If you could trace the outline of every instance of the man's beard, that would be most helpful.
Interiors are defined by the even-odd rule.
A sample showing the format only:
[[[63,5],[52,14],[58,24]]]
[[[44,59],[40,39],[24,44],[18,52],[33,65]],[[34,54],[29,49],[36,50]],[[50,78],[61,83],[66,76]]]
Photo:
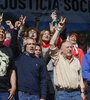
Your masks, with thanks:
[[[72,52],[68,53],[67,52],[67,56],[72,56]]]

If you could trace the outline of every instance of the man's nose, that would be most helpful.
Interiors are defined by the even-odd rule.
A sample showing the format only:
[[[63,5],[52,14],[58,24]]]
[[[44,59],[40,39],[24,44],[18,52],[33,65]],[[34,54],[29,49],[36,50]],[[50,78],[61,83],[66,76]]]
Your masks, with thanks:
[[[69,46],[69,50],[72,50],[71,46],[70,48]]]
[[[34,37],[34,34],[32,32],[32,37]]]
[[[33,47],[33,44],[29,45],[32,47]]]
[[[35,46],[33,44],[29,45],[33,48]]]

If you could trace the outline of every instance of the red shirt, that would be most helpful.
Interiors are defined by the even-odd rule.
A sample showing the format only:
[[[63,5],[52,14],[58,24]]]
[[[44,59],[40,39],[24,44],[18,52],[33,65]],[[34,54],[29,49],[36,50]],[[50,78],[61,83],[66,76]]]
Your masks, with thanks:
[[[74,48],[72,48],[72,54],[74,57],[78,58],[80,62],[80,65],[82,65],[82,60],[84,55],[83,50],[77,47],[75,48],[77,49],[77,52],[76,51]],[[78,53],[77,52],[78,52]]]
[[[61,37],[60,36],[57,42],[57,46],[60,50],[60,45],[62,41],[63,41]]]
[[[7,40],[3,42],[3,45],[7,46],[5,47],[10,47],[10,43],[11,39],[9,40]]]
[[[60,50],[60,45],[63,40],[61,38],[60,36],[57,42],[57,46]],[[45,45],[43,44],[41,44],[42,47],[47,48],[49,47],[50,41],[49,43]]]

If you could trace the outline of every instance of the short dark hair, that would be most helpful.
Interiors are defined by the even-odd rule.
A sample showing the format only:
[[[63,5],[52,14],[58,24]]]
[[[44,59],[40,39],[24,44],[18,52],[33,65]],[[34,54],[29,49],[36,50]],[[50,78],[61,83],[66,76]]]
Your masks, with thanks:
[[[31,27],[27,28],[26,32],[27,30],[27,38],[29,35],[29,31],[33,30],[36,31],[37,37],[36,42],[38,42],[39,35],[39,31],[38,28],[34,27]]]
[[[34,41],[35,41],[35,45],[36,45],[36,41],[31,37],[27,37],[26,39],[23,39],[23,43],[24,51],[26,51],[26,45],[27,47],[26,40],[30,39]]]
[[[73,35],[77,38],[78,38],[77,31],[71,31],[73,32],[69,33],[69,37]]]
[[[41,45],[38,43],[36,43],[36,46],[39,46],[42,52],[42,50]]]
[[[23,39],[23,46],[27,45],[26,44],[26,40],[29,39],[33,39],[31,40],[35,41],[35,45],[36,45],[36,41],[31,37],[26,37],[28,38]]]

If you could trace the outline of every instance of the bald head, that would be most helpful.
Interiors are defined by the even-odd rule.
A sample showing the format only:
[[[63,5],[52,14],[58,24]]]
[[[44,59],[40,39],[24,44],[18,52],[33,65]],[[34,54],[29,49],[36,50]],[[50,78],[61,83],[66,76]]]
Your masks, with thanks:
[[[72,44],[70,41],[64,40],[61,44],[60,48],[61,46],[61,48],[66,45],[69,44],[73,45]]]
[[[68,56],[72,56],[72,43],[69,41],[64,41],[61,46],[61,54],[67,57]]]

